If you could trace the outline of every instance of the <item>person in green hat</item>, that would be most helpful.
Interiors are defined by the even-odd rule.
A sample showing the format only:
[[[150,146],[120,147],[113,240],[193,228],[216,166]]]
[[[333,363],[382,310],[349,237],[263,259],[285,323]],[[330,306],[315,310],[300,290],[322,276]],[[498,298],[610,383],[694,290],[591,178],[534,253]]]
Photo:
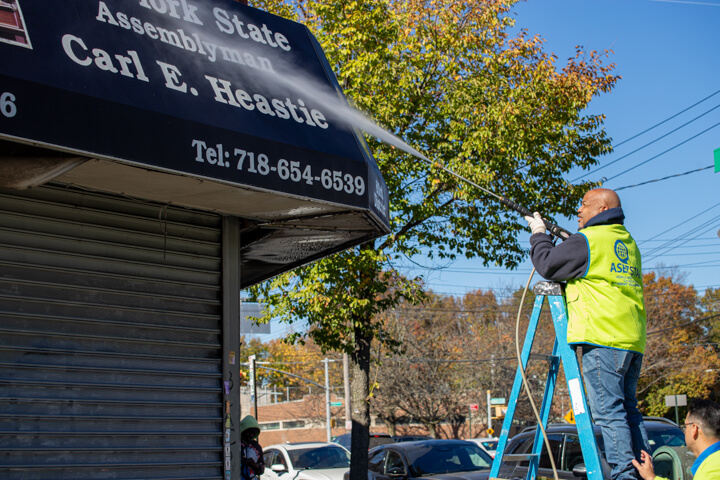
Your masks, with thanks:
[[[240,425],[241,447],[241,480],[259,480],[259,476],[263,474],[265,467],[263,460],[263,452],[258,440],[260,429],[257,421],[252,415],[248,415],[241,420]]]

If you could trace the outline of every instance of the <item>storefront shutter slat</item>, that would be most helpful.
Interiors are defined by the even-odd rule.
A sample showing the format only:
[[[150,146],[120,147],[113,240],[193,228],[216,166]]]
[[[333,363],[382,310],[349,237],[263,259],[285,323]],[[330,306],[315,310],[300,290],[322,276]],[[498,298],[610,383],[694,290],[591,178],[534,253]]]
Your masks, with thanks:
[[[122,479],[223,479],[222,302],[222,219],[219,215],[51,185],[22,192],[0,192],[0,477],[6,480],[73,479]]]

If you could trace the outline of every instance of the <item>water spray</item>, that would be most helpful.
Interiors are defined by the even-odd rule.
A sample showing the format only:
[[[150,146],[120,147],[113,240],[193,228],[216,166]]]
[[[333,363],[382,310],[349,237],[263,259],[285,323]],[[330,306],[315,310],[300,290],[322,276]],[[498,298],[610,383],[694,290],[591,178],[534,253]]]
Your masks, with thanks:
[[[523,216],[533,216],[533,212],[529,209],[515,202],[504,196],[499,195],[484,187],[431,160],[421,153],[397,137],[376,124],[356,110],[348,107],[350,111],[351,123],[367,133],[375,136],[382,141],[391,144],[412,155],[426,162],[432,166],[437,167],[464,182],[495,198],[502,204],[519,213]],[[552,235],[563,240],[569,238],[572,233],[565,229],[542,218],[546,228]]]
[[[329,117],[344,125],[349,129],[358,129],[377,138],[383,142],[394,146],[440,169],[495,198],[504,205],[524,216],[533,216],[533,212],[504,196],[499,195],[431,160],[397,136],[386,130],[360,111],[350,106],[345,98],[336,90],[318,83],[317,79],[297,73],[295,66],[290,64],[281,56],[274,55],[272,60],[278,72],[274,75],[262,77],[261,85],[271,90],[278,89],[281,94],[289,90],[295,92],[300,97],[310,98],[316,106],[321,107]],[[545,228],[553,235],[563,240],[567,239],[572,233],[544,219]],[[222,40],[217,40],[218,44],[223,44]],[[252,82],[252,78],[244,80]],[[253,51],[252,45],[248,50]]]

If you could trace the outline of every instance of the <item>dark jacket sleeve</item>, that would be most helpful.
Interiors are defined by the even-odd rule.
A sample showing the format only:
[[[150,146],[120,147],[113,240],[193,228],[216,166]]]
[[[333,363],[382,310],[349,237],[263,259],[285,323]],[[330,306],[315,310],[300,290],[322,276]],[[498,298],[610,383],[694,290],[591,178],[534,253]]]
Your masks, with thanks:
[[[530,254],[532,262],[537,271],[543,278],[553,281],[564,281],[576,278],[581,278],[587,271],[589,260],[589,253],[587,241],[583,234],[573,234],[568,239],[557,244],[553,245],[551,236],[543,233],[538,233],[530,236],[531,249]]]

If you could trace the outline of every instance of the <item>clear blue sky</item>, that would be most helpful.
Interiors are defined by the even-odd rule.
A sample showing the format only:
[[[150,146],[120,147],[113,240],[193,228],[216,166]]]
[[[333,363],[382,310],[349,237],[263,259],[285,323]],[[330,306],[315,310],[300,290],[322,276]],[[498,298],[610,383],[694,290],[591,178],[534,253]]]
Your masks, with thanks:
[[[614,154],[601,158],[600,169],[586,177],[592,179],[607,178],[606,187],[616,189],[713,165],[713,150],[720,147],[720,0],[693,1],[609,0],[531,0],[518,4],[514,10],[516,26],[545,38],[546,51],[557,54],[559,67],[574,54],[576,44],[588,50],[614,50],[610,58],[622,78],[613,91],[593,100],[589,112],[606,114],[605,128],[616,146]],[[709,287],[720,288],[720,174],[710,169],[619,191],[626,215],[626,225],[641,246],[646,272],[663,264],[686,274],[685,282],[702,292]],[[430,288],[439,293],[461,295],[469,290],[524,286],[531,269],[529,261],[515,271],[496,268],[484,268],[476,261],[461,260],[449,265],[424,264],[430,267],[446,266],[440,270],[412,269],[417,273],[423,272]],[[626,140],[699,102],[715,92],[719,93],[665,123],[630,141]],[[575,218],[558,223],[569,230],[577,231]],[[577,171],[567,176],[572,181],[587,172]],[[542,279],[536,274],[533,283]],[[688,122],[687,126],[669,133]]]

